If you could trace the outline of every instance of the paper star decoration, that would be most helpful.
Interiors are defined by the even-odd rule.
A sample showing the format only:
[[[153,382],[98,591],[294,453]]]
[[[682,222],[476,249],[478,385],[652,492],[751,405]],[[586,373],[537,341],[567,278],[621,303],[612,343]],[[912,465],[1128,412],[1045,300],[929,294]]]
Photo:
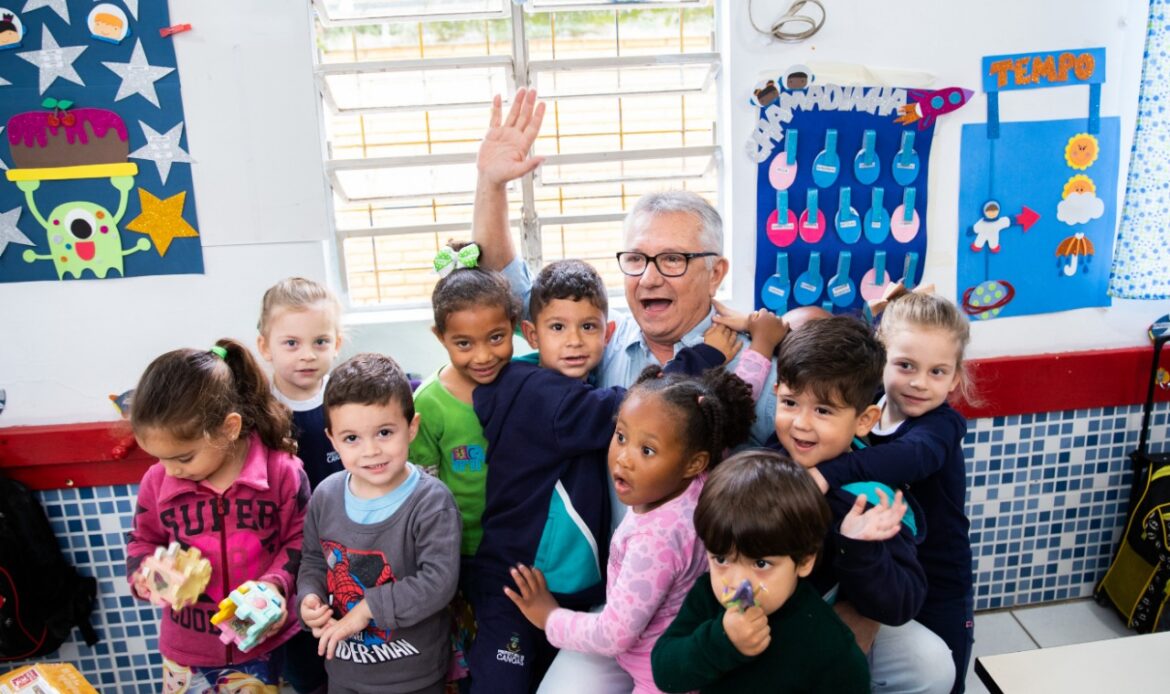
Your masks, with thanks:
[[[9,243],[14,243],[31,246],[35,244],[17,228],[17,223],[22,211],[22,207],[18,207],[0,214],[0,256],[4,253]]]
[[[86,50],[86,46],[74,46],[60,47],[47,26],[42,26],[42,46],[40,50],[17,53],[18,56],[39,68],[39,90],[41,94],[59,77],[79,85],[86,86],[73,66],[73,62]]]
[[[158,133],[145,123],[139,120],[140,125],[147,140],[146,145],[129,154],[129,157],[147,160],[153,160],[156,164],[162,183],[166,184],[172,162],[190,163],[192,160],[187,152],[182,149],[179,144],[184,124],[181,122],[164,134]]]
[[[136,19],[138,18],[138,0],[124,0],[124,3],[129,10],[132,16]]]
[[[164,200],[160,199],[144,189],[138,188],[142,212],[124,227],[128,230],[149,235],[160,255],[165,256],[173,239],[178,238],[198,237],[199,233],[181,216],[185,200],[186,190]]]
[[[0,170],[8,170],[9,167],[7,165],[1,158],[0,160]],[[4,129],[4,126],[0,126],[0,133],[2,133]]]
[[[38,8],[48,7],[54,11],[68,24],[70,23],[69,12],[66,4],[66,0],[27,0],[22,12],[27,13]]]
[[[159,107],[158,97],[153,83],[175,70],[170,67],[161,67],[149,65],[141,44],[141,40],[137,40],[129,63],[103,62],[106,67],[121,77],[122,81],[114,100],[118,101],[136,94],[140,94],[155,106]]]
[[[12,84],[9,81],[1,77],[0,78],[0,86],[6,86]]]

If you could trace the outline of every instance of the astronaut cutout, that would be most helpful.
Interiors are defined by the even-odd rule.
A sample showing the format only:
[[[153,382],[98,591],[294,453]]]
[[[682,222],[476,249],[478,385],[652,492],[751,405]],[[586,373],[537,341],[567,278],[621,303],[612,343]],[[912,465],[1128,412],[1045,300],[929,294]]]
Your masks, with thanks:
[[[1013,224],[1008,216],[1001,216],[999,203],[991,199],[983,207],[983,217],[972,225],[972,230],[967,233],[973,233],[976,237],[970,247],[972,251],[979,252],[986,245],[992,253],[1000,252],[999,236],[1000,232]]]

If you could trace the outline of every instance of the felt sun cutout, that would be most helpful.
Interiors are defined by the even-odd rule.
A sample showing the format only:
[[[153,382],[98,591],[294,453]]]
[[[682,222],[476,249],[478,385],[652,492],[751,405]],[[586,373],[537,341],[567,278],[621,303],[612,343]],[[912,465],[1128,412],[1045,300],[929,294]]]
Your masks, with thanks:
[[[1062,193],[1062,199],[1066,198],[1071,194],[1094,193],[1096,189],[1095,184],[1089,177],[1083,174],[1078,174],[1071,177],[1064,186]]]
[[[1097,160],[1099,153],[1099,145],[1096,137],[1087,133],[1079,133],[1070,138],[1066,146],[1065,153],[1066,162],[1072,168],[1079,170],[1085,170]]]

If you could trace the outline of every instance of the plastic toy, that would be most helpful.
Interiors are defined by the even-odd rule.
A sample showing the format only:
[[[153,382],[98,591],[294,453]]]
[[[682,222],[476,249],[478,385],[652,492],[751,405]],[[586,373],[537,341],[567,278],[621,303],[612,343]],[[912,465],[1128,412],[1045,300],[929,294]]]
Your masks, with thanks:
[[[755,597],[760,592],[766,592],[766,589],[762,583],[754,590],[749,579],[744,579],[732,594],[732,588],[726,584],[722,592],[725,597],[731,592],[731,598],[724,601],[725,607],[735,607],[741,612],[755,605]]]
[[[246,652],[263,640],[266,632],[281,616],[284,599],[265,585],[252,581],[247,581],[219,603],[219,610],[211,619],[212,624],[219,626],[221,631],[220,638],[223,643],[228,644],[235,642],[240,651]]]
[[[151,603],[157,605],[168,605],[176,612],[196,602],[210,580],[212,570],[210,562],[203,558],[198,548],[182,549],[176,541],[166,548],[158,547],[153,555],[144,560],[136,577],[140,594],[148,596]]]

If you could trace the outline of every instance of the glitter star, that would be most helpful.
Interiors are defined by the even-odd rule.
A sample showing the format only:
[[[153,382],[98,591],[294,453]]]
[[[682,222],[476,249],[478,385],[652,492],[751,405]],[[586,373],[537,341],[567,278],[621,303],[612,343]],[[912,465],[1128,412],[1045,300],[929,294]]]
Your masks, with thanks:
[[[27,0],[22,12],[27,13],[38,8],[48,7],[54,11],[69,25],[70,19],[68,9],[66,4],[66,0]]]
[[[86,86],[72,63],[86,50],[86,46],[74,46],[60,47],[47,26],[42,26],[42,46],[40,50],[17,53],[18,56],[39,68],[39,90],[41,94],[59,77],[79,85]]]
[[[199,233],[181,216],[185,200],[186,190],[164,200],[160,199],[144,189],[138,188],[142,212],[126,225],[124,229],[149,235],[160,255],[164,257],[173,239],[178,238],[198,237]]]
[[[0,256],[4,253],[9,243],[13,243],[25,245],[36,245],[18,229],[17,224],[23,208],[17,207],[0,214]]]
[[[160,107],[154,83],[168,74],[174,71],[174,68],[153,66],[148,63],[140,40],[137,40],[129,63],[107,62],[103,61],[103,65],[121,77],[122,81],[114,100],[118,101],[136,94],[140,94],[155,106]]]
[[[166,183],[172,163],[177,162],[189,163],[193,161],[187,152],[181,148],[179,142],[182,134],[183,126],[181,122],[164,134],[158,133],[145,123],[139,120],[139,124],[142,129],[147,141],[146,145],[129,154],[129,157],[148,160],[153,160],[156,164],[162,183]]]

